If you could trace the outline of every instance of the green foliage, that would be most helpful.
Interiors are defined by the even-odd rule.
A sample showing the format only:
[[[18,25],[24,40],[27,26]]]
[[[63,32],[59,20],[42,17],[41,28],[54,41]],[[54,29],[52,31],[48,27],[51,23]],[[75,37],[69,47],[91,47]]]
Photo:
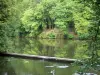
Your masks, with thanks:
[[[7,33],[6,35],[7,30],[5,29],[7,25],[5,23],[1,23],[0,21],[0,52],[5,52],[7,49]]]
[[[64,1],[57,0],[59,1],[55,0],[50,1],[48,0],[42,0],[41,2],[36,5],[36,6],[32,8],[32,7],[27,9],[24,13],[22,18],[21,19],[21,20],[23,24],[24,29],[25,27],[25,31],[30,33],[30,36],[36,36],[40,34],[44,29],[49,28],[50,28],[50,25],[52,29],[52,26],[57,28],[61,30],[63,33],[67,32],[68,34],[68,28],[70,24],[70,22],[72,22],[73,20],[75,27],[75,29],[77,33],[79,36],[80,38],[80,34],[83,36],[88,34],[88,29],[92,22],[91,18],[92,20],[93,10],[88,6],[83,5],[85,4],[80,4],[79,2],[71,0],[62,0]],[[85,38],[87,37],[83,37],[81,38]]]
[[[10,4],[11,4],[9,8],[10,13],[9,24],[9,30],[11,31],[10,36],[19,36],[19,33],[23,33],[26,31],[24,30],[23,32],[23,29],[22,24],[20,19],[22,16],[25,10],[28,10],[26,9],[32,6],[31,4],[33,3],[33,0],[28,1],[26,0],[22,0],[18,1],[20,0],[14,0],[16,1],[11,1]],[[9,33],[8,32],[8,34],[9,34]]]
[[[64,35],[64,39],[67,39],[68,38],[68,34],[65,30]]]
[[[64,35],[64,39],[74,39],[75,35],[74,37],[74,34],[69,34],[65,32]]]
[[[55,4],[53,3],[57,3],[56,2],[52,0],[52,1],[47,0],[43,0],[41,3],[37,4],[35,8],[30,8],[24,12],[24,14],[22,18],[21,19],[24,26],[22,27],[24,27],[26,31],[30,32],[30,35],[33,36],[35,35],[36,36],[41,32],[44,27],[46,27],[47,24],[51,24],[49,12],[53,6]],[[47,23],[47,21],[45,21],[47,18],[48,22],[50,23]]]
[[[73,18],[74,16],[74,21],[76,30],[79,37],[79,38],[83,37],[81,38],[87,38],[85,37],[90,34],[88,34],[88,29],[91,24],[92,20],[91,21],[92,17],[92,14],[93,12],[91,8],[87,6],[86,6],[83,4],[78,4],[77,7],[78,5],[77,9],[74,9],[73,16],[74,14]],[[83,7],[84,7],[84,8],[83,9]]]
[[[90,39],[89,36],[89,34],[87,33],[83,33],[85,34],[78,34],[80,40],[81,39]]]
[[[50,10],[50,14],[52,18],[56,18],[54,24],[55,22],[56,27],[61,30],[64,32],[62,33],[67,32],[68,32],[68,26],[70,21],[73,21],[73,16],[72,11],[75,4],[74,1],[70,0],[65,0],[62,2],[59,1],[56,5],[56,7],[53,7],[51,11]],[[73,6],[73,7],[72,8],[72,6]]]
[[[68,29],[70,25],[70,24],[73,20],[73,25],[75,25],[75,32],[78,34],[79,38],[83,38],[81,39],[87,38],[89,34],[94,34],[91,36],[94,36],[96,34],[95,29],[99,28],[95,26],[98,18],[98,24],[99,22],[99,17],[95,16],[96,13],[93,10],[95,9],[91,7],[93,5],[87,5],[87,2],[86,5],[77,0],[76,1],[70,0],[50,0],[43,0],[38,2],[35,0],[29,0],[31,1],[23,0],[19,1],[17,0],[11,1],[9,0],[8,2],[5,0],[0,2],[3,4],[2,5],[6,7],[0,10],[3,12],[7,12],[8,9],[9,11],[9,12],[4,14],[0,12],[0,16],[2,19],[3,21],[4,19],[6,20],[9,15],[8,25],[7,28],[8,29],[7,34],[10,36],[19,36],[19,34],[28,34],[28,36],[31,36],[36,37],[47,28],[48,29],[56,28],[60,30],[63,34],[68,33],[65,35],[69,34]],[[4,9],[8,6],[7,10]],[[99,10],[96,11],[99,12]],[[5,4],[2,3],[4,3],[5,1]],[[87,33],[90,32],[92,33]],[[5,18],[2,18],[3,17]],[[93,18],[95,19],[92,19]]]
[[[73,39],[74,37],[74,35],[72,34],[68,34],[68,39]]]
[[[8,39],[7,35],[7,31],[8,25],[7,27],[8,15],[9,15],[7,11],[8,11],[8,5],[6,1],[7,0],[0,0],[0,7],[1,5],[0,9],[1,7],[0,12],[0,50],[1,52],[5,52],[7,49],[7,37]]]
[[[88,71],[89,70],[96,71],[96,72],[100,70],[100,68],[96,65],[99,65],[100,61],[100,56],[98,52],[100,52],[100,45],[97,44],[100,44],[100,41],[97,39],[100,39],[98,36],[100,35],[100,16],[99,18],[100,14],[100,9],[98,9],[100,6],[100,1],[98,0],[93,0],[89,1],[89,0],[88,1],[86,0],[84,1],[79,1],[80,3],[84,3],[85,6],[88,7],[86,6],[90,7],[91,10],[92,8],[92,14],[93,15],[89,16],[90,17],[86,20],[91,22],[90,23],[88,26],[88,32],[89,38],[92,40],[87,41],[88,43],[88,48],[87,46],[88,50],[87,48],[86,53],[89,58],[85,58],[83,61],[82,59],[83,63],[83,64],[80,68],[80,72],[83,73]]]
[[[23,10],[24,10],[29,6],[25,7],[27,6],[23,6],[28,4],[28,1],[26,0],[19,0],[21,1],[17,0],[12,0],[14,1],[10,0],[0,0],[0,51],[3,50],[1,51],[6,51],[8,45],[7,41],[9,40],[9,37],[14,36],[14,37],[19,35],[21,24],[20,17],[22,16]]]
[[[54,39],[55,38],[55,34],[53,33],[51,33],[47,35],[50,39]]]

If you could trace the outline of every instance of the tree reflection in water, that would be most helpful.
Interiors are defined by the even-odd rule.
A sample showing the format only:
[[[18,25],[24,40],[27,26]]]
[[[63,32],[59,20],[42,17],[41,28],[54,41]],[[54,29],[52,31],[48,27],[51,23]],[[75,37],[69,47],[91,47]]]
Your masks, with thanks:
[[[8,60],[8,59],[4,57],[0,57],[0,75],[16,75],[16,74],[13,68],[10,64],[8,66],[8,64],[10,60]]]
[[[85,72],[86,74],[87,75],[99,75],[100,73],[99,74],[100,68],[100,40],[90,40],[86,41],[88,42],[88,48],[85,53],[87,53],[85,54],[89,57],[87,58],[82,59],[82,61],[83,61],[81,66],[80,67],[79,71],[80,75],[84,75]],[[88,73],[89,72],[91,73]],[[93,74],[93,72],[94,72],[94,73]],[[95,74],[96,73],[98,74]]]

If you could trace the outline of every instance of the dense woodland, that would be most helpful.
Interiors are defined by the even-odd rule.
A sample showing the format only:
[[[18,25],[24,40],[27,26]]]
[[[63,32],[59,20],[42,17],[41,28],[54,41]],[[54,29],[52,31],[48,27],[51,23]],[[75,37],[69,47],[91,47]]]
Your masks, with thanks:
[[[94,36],[95,39],[96,30],[98,34],[99,32],[99,2],[94,0],[95,1],[88,1],[90,2],[78,0],[19,0],[21,1],[17,0],[0,0],[1,9],[0,12],[0,22],[1,34],[4,32],[3,36],[15,37],[18,36],[36,37],[40,37],[44,38],[43,32],[46,32],[47,34],[47,38],[60,38],[56,36],[58,33],[62,34],[63,38],[72,38],[77,37],[81,39],[91,39],[90,35],[91,36]],[[48,31],[52,30],[51,31],[51,32]],[[50,33],[47,33],[48,32]],[[98,36],[99,38],[99,35]]]
[[[97,39],[100,39],[100,0],[0,0],[0,51],[6,51],[6,49],[9,43],[8,40],[12,38],[10,37],[24,37],[43,38],[48,38],[53,39],[57,38],[70,39],[86,39],[90,40],[88,43],[88,47],[90,51],[87,51],[90,57],[89,60],[85,60],[89,66],[96,67],[95,64],[96,64],[100,63],[100,56],[98,51],[100,51],[100,45],[99,47],[100,41]],[[92,65],[89,64],[91,63]],[[94,62],[95,61],[97,62]]]

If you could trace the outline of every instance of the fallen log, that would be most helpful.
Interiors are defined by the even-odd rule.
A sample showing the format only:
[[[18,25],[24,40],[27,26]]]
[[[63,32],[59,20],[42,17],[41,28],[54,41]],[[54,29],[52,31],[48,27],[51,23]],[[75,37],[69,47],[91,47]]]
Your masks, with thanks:
[[[58,62],[71,63],[78,61],[77,59],[61,58],[55,57],[44,56],[32,55],[25,54],[11,53],[0,53],[0,57],[1,56],[5,57],[3,56],[11,57],[21,58],[32,59],[41,59],[39,60],[43,59],[41,60],[53,61]]]

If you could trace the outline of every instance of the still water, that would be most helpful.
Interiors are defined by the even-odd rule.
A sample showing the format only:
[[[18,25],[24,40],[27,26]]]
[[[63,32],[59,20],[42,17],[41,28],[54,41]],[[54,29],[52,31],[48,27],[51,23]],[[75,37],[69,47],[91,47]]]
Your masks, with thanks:
[[[77,73],[77,69],[78,71],[79,69],[80,68],[74,65],[74,67],[72,64],[62,63],[53,62],[41,60],[34,60],[30,59],[32,60],[26,59],[17,58],[9,57],[0,57],[0,75],[80,75],[82,75]],[[83,75],[100,75],[100,73],[91,71],[87,72],[86,74],[82,74]]]
[[[0,75],[73,75],[75,72],[76,68],[71,66],[72,65],[61,63],[51,62],[40,60],[34,60],[22,59],[14,58],[10,57],[12,58],[9,58],[5,57],[7,58],[1,57],[0,58]]]
[[[72,40],[56,39],[40,39],[24,38],[12,38],[12,39],[8,41],[8,45],[9,45],[7,49],[8,52],[13,53],[30,54],[31,56],[31,54],[44,56],[59,57],[64,58],[62,57],[67,58],[75,58],[79,59],[82,58],[86,58],[89,56],[84,52],[89,51],[88,48],[88,43],[90,42],[83,40],[84,41],[76,40]],[[54,62],[50,62],[42,60],[34,60],[24,59],[9,57],[10,58],[6,57],[0,57],[0,75],[79,75],[81,74],[76,74],[78,67],[79,66],[75,67],[77,66],[73,66],[70,64],[60,63]],[[88,71],[86,75],[100,75],[100,72]],[[100,50],[99,49],[98,54],[100,54]],[[95,72],[94,73],[96,74],[89,74],[91,73]],[[99,43],[98,46],[100,45]],[[100,64],[98,64],[99,65],[100,67]]]
[[[80,58],[80,54],[82,57],[86,57],[87,56],[83,54],[84,52],[87,48],[87,47],[83,46],[87,44],[87,43],[86,41],[72,40],[56,39],[40,39],[24,38],[19,38],[21,39],[15,38],[17,39],[11,39],[13,40],[9,41],[9,45],[8,52],[18,53],[27,54],[41,55],[45,56],[58,57],[73,58]]]

